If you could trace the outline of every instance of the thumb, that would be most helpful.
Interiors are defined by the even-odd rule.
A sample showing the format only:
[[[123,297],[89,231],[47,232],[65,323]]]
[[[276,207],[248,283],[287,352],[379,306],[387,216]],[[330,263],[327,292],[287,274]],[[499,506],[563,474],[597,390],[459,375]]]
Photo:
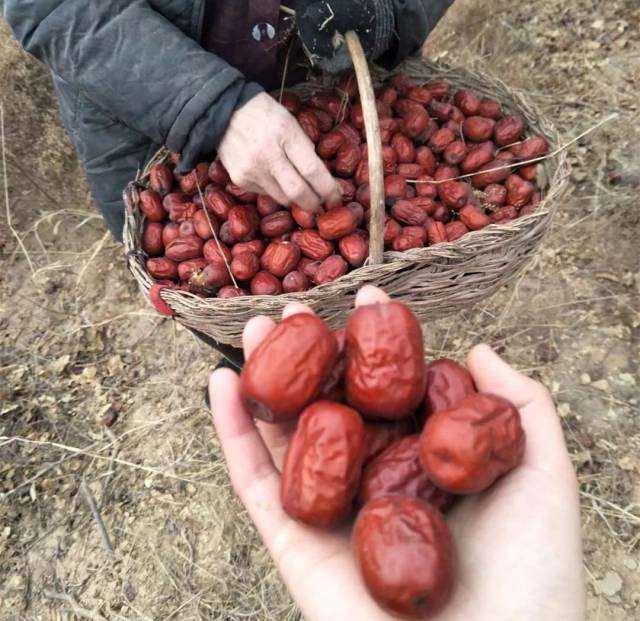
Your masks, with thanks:
[[[550,398],[545,388],[538,382],[517,371],[497,355],[491,347],[485,344],[479,344],[468,353],[467,364],[469,369],[480,392],[495,394],[510,401],[518,408],[522,408],[535,399],[539,399],[544,396]]]

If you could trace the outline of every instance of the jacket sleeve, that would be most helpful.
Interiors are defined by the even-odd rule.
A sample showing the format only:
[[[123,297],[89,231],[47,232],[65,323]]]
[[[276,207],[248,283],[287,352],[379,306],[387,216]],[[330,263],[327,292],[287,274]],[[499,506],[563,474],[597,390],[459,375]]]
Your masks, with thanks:
[[[391,0],[394,8],[395,24],[395,37],[389,49],[377,62],[386,68],[391,69],[408,57],[418,52],[431,32],[455,0]]]
[[[82,92],[87,98],[131,128],[172,150],[183,152],[184,167],[190,166],[200,154],[212,152],[221,138],[235,109],[262,90],[258,84],[247,82],[241,73],[217,56],[206,51],[143,0],[0,0],[0,9],[24,49],[48,65],[55,74]]]

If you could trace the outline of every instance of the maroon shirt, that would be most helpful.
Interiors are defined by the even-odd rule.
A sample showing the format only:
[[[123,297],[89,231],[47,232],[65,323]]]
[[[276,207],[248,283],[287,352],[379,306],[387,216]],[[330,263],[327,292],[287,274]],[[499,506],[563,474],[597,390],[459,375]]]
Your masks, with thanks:
[[[266,90],[273,90],[280,86],[285,57],[291,45],[288,78],[293,68],[294,58],[299,55],[300,45],[293,36],[295,29],[294,18],[280,9],[281,2],[269,0],[205,0],[205,13],[202,40],[203,47],[221,57],[244,74],[248,80],[259,82]]]

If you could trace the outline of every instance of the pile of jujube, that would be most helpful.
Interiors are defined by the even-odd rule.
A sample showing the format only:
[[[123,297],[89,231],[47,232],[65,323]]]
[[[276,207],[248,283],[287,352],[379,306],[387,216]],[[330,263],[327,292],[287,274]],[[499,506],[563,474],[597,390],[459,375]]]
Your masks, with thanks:
[[[183,288],[199,295],[227,298],[248,295],[274,295],[301,291],[329,282],[362,265],[368,256],[370,195],[368,157],[362,106],[358,97],[355,77],[342,79],[333,93],[315,93],[304,102],[291,92],[283,93],[282,104],[295,116],[342,189],[342,201],[310,210],[300,205],[282,206],[268,196],[249,192],[233,184],[220,160],[200,163],[185,176],[174,172],[180,155],[176,154],[150,168],[149,187],[140,193],[140,207],[146,218],[142,240],[150,275],[167,286]],[[536,185],[536,166],[515,164],[545,155],[549,147],[543,136],[524,137],[527,126],[522,116],[503,113],[500,103],[481,97],[469,89],[456,90],[446,81],[433,81],[421,86],[401,72],[388,79],[375,93],[381,133],[386,207],[384,241],[386,250],[402,251],[459,239],[467,233],[532,213],[542,196]],[[471,177],[452,179],[472,173]]]
[[[249,357],[240,377],[241,398],[249,414],[271,423],[298,421],[287,449],[281,478],[281,501],[284,509],[292,518],[319,529],[339,529],[355,515],[352,536],[353,551],[365,585],[378,604],[392,613],[418,619],[428,618],[443,609],[456,590],[456,546],[443,516],[462,495],[481,493],[522,461],[526,441],[518,410],[510,402],[496,395],[478,393],[469,371],[454,361],[442,358],[425,364],[422,331],[413,313],[402,303],[390,302],[357,307],[349,317],[345,329],[334,332],[317,316],[302,312],[282,320]]]

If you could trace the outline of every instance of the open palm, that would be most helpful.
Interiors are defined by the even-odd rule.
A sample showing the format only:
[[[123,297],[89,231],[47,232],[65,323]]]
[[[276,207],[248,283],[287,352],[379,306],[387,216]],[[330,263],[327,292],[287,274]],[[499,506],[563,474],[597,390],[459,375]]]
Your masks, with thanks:
[[[468,367],[480,391],[508,398],[519,408],[527,438],[524,463],[482,495],[464,497],[446,516],[457,546],[459,565],[458,587],[450,603],[436,621],[529,621],[578,621],[584,617],[580,530],[577,485],[553,403],[543,386],[512,369],[486,345],[479,345],[468,355]],[[249,512],[293,596],[308,621],[379,621],[397,618],[380,609],[365,590],[350,548],[350,527],[340,532],[322,532],[292,520],[282,509],[279,496],[281,463],[293,426],[256,424],[243,408],[239,396],[237,375],[226,368],[213,373],[209,386],[213,419],[229,468],[234,488]],[[246,358],[275,325],[267,317],[257,317],[248,323],[243,337]],[[383,302],[388,299],[382,291],[367,286],[359,292],[355,305]],[[296,303],[286,308],[284,316],[311,310]]]

